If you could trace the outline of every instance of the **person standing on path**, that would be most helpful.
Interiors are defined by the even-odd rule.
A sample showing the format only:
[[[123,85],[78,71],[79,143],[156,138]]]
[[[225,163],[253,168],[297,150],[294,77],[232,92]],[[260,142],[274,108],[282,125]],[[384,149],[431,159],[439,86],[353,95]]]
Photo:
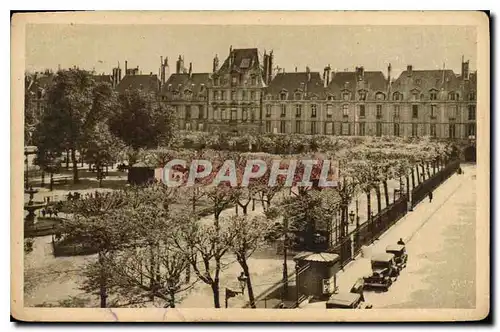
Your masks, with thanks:
[[[429,202],[432,202],[433,197],[433,193],[431,190],[428,195],[429,199]]]

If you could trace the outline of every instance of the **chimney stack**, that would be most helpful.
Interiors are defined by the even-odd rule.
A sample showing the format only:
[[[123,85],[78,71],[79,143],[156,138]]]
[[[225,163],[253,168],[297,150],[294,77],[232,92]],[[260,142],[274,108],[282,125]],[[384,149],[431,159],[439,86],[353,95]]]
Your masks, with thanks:
[[[324,86],[325,87],[327,87],[329,84],[330,80],[330,76],[331,68],[329,64],[328,66],[324,68],[323,80]]]
[[[407,65],[407,74],[408,76],[412,76],[412,65]]]
[[[128,62],[129,61],[125,60],[125,75],[128,75]]]
[[[273,66],[273,51],[271,50],[270,54],[269,52],[268,63],[268,70],[267,83],[269,84],[272,80],[272,74],[273,74],[272,70]]]
[[[469,60],[465,61],[464,60],[463,55],[462,57],[462,73],[461,71],[462,80],[468,80],[469,78]]]
[[[188,73],[190,79],[192,76],[192,64],[190,61],[189,68],[189,72]]]
[[[362,66],[358,67],[356,67],[356,75],[357,81],[363,81],[364,79],[364,67]]]
[[[311,76],[310,69],[307,65],[306,67],[307,78],[307,82],[309,82],[311,80]]]
[[[268,83],[267,78],[268,80],[268,74],[270,70],[269,65],[268,56],[265,50],[264,49],[263,62],[263,75],[264,81],[267,85]]]
[[[387,81],[388,79],[388,84],[392,83],[391,82],[391,70],[392,68],[390,63],[389,62],[388,69],[388,76]]]
[[[216,54],[213,60],[213,72],[216,72],[218,70],[219,66],[219,62],[218,55]]]

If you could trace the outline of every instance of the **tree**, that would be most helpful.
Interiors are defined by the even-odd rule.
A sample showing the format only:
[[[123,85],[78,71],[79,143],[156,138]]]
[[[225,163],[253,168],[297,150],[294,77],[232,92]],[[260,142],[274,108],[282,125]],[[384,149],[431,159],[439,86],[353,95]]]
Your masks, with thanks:
[[[228,225],[227,229],[232,234],[228,237],[230,241],[230,249],[235,255],[247,279],[246,281],[249,299],[252,308],[256,308],[255,300],[248,263],[248,259],[263,242],[263,240],[268,228],[265,218],[261,217],[257,217],[251,218],[247,216],[232,216],[224,219],[223,223]]]
[[[86,131],[85,140],[86,141],[85,148],[85,157],[88,162],[94,164],[96,168],[96,176],[99,182],[99,187],[101,187],[103,178],[105,177],[105,173],[102,171],[104,166],[114,162],[117,158],[124,144],[119,140],[109,131],[108,126],[104,123],[97,123],[93,128]]]
[[[220,273],[223,267],[220,261],[230,248],[231,239],[230,238],[231,234],[227,229],[226,225],[209,224],[199,221],[192,217],[184,216],[179,220],[182,224],[172,236],[172,240],[179,251],[184,253],[186,258],[194,271],[199,280],[205,283],[211,287],[214,299],[214,308],[220,308],[220,298],[219,289]],[[211,264],[215,262],[215,267]]]
[[[100,298],[100,308],[107,308],[107,299],[112,285],[112,275],[109,264],[118,250],[127,245],[132,239],[134,225],[129,222],[127,211],[123,209],[129,202],[129,194],[122,191],[103,193],[97,193],[92,197],[71,201],[69,206],[73,217],[64,223],[62,231],[65,241],[79,245],[94,247],[98,254],[98,261],[87,266],[85,270],[86,279],[83,288],[88,292],[93,292],[97,290]]]
[[[118,111],[110,118],[110,128],[113,133],[124,142],[135,150],[142,148],[157,148],[160,144],[168,146],[173,136],[175,125],[174,116],[174,112],[170,109],[165,108],[162,103],[158,102],[154,94],[140,90],[127,90],[118,96]]]
[[[94,91],[95,83],[90,72],[78,69],[59,70],[54,78],[53,83],[48,89],[47,94],[47,109],[42,119],[41,124],[43,128],[42,132],[49,133],[53,140],[59,143],[59,150],[67,149],[71,151],[71,158],[73,165],[73,175],[74,183],[78,183],[78,169],[76,155],[76,151],[82,146],[85,128],[88,120],[92,120],[95,117],[91,114],[94,97]]]

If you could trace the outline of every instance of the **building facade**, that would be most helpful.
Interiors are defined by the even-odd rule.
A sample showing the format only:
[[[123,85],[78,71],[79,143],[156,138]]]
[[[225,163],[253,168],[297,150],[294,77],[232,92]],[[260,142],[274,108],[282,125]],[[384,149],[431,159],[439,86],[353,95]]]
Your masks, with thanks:
[[[217,55],[213,61],[213,71],[210,76],[207,93],[208,101],[208,107],[207,130],[212,131],[253,132],[260,132],[262,128],[262,94],[267,82],[271,77],[272,60],[273,55],[264,54],[264,63],[261,67],[257,49],[231,49],[228,56],[220,68]]]

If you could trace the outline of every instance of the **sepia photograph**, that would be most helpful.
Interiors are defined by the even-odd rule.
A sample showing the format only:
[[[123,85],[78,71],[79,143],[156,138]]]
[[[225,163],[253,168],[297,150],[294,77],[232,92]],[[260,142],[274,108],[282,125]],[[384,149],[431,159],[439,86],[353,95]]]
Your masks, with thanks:
[[[393,321],[469,321],[487,318],[490,308],[490,98],[489,17],[483,12],[257,12],[97,12],[19,13],[12,16],[11,80],[12,84],[11,125],[11,315],[21,321]]]

